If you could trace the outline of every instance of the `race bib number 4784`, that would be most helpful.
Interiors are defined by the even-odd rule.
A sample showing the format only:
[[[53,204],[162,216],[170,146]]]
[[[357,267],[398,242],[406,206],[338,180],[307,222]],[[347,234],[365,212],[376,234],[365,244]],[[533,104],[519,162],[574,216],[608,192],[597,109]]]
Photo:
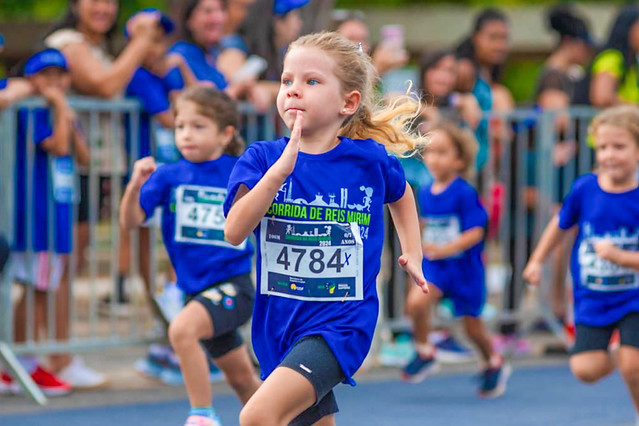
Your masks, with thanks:
[[[363,246],[357,223],[317,222],[297,222],[263,217],[261,225],[260,243],[261,247],[261,293],[295,299],[317,301],[363,300]]]

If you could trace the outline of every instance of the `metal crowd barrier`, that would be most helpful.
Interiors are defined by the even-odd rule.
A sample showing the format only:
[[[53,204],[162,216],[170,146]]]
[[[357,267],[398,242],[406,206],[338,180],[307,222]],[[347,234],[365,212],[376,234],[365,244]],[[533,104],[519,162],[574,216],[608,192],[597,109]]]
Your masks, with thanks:
[[[119,271],[118,260],[120,248],[119,205],[124,182],[138,154],[141,108],[137,101],[129,99],[107,101],[81,97],[71,97],[68,102],[77,114],[92,155],[90,166],[80,173],[85,176],[88,187],[88,217],[89,239],[87,250],[87,273],[83,276],[77,276],[76,254],[78,203],[73,204],[73,251],[68,257],[68,339],[60,339],[56,334],[57,322],[56,291],[46,291],[47,318],[47,333],[39,338],[34,319],[36,291],[33,285],[15,285],[11,258],[1,277],[0,286],[0,358],[32,398],[41,404],[46,404],[46,399],[14,356],[22,354],[44,355],[54,353],[67,353],[148,342],[165,338],[165,330],[156,320],[155,306],[149,296],[159,283],[159,265],[162,258],[169,267],[155,226],[149,226],[148,283],[139,278],[141,270],[138,260],[140,230],[132,231],[130,241],[130,265],[127,283],[133,309],[126,316],[119,315],[116,296]],[[14,225],[15,181],[22,178],[26,186],[26,260],[32,262],[34,255],[32,244],[33,206],[34,136],[33,110],[47,106],[42,99],[32,98],[18,103],[0,113],[0,141],[3,153],[0,162],[0,197],[3,207],[0,211],[0,231],[13,247],[15,232]],[[240,108],[244,121],[243,133],[247,141],[274,138],[276,122],[273,112],[258,113],[249,104],[241,104]],[[26,166],[21,176],[17,175],[16,156],[18,113],[27,110],[26,137]],[[52,190],[48,190],[48,246],[53,247],[53,229],[54,223]],[[99,211],[101,193],[106,180],[110,184],[109,211]],[[26,296],[26,311],[24,317],[14,318],[15,304],[23,291]],[[17,342],[14,335],[14,321],[21,321],[26,327],[26,340]],[[154,150],[162,133],[153,132],[151,127]],[[125,138],[131,141],[128,155],[122,152]],[[100,297],[110,295],[110,302],[100,304]],[[100,164],[105,159],[109,160],[107,172]],[[129,124],[124,127],[124,116]]]
[[[575,178],[593,169],[594,152],[588,144],[588,124],[598,110],[588,107],[575,107],[561,111],[542,111],[531,108],[520,108],[507,113],[491,113],[483,116],[487,120],[488,160],[479,173],[479,191],[489,214],[489,223],[485,249],[488,301],[497,309],[491,323],[503,334],[527,334],[535,321],[542,320],[555,335],[568,346],[570,339],[560,319],[553,312],[549,303],[555,266],[550,259],[545,265],[543,279],[533,303],[523,306],[527,286],[522,277],[523,269],[543,230],[560,205]],[[383,302],[380,326],[384,338],[388,339],[391,333],[411,331],[409,321],[404,315],[404,304],[407,288],[406,276],[394,263],[401,252],[397,239],[391,231],[389,240],[391,253],[386,265],[394,269],[394,273],[380,287]],[[567,157],[565,164],[559,166],[554,159],[559,142],[574,147],[574,154]],[[568,284],[570,279],[568,273],[565,279]]]

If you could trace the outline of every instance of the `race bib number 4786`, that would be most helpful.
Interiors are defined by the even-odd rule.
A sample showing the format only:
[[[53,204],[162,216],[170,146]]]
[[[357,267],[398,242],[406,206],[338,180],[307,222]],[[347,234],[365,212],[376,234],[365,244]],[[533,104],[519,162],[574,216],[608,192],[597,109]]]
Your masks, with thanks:
[[[317,301],[363,300],[363,246],[357,223],[317,222],[297,222],[263,217],[261,225],[260,243],[261,247],[261,293],[295,299]]]

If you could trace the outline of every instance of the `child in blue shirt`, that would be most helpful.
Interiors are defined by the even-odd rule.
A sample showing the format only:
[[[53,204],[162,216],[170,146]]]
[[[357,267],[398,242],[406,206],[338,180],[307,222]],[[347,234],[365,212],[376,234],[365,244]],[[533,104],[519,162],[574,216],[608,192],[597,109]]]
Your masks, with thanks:
[[[436,347],[428,342],[429,325],[432,308],[444,295],[453,303],[455,315],[463,318],[466,334],[479,350],[483,363],[480,387],[478,393],[479,397],[497,397],[504,393],[511,368],[493,348],[490,337],[480,316],[485,300],[485,273],[482,258],[483,244],[487,220],[487,215],[479,200],[477,192],[462,176],[471,177],[474,168],[477,143],[472,135],[449,122],[444,121],[435,125],[431,132],[431,141],[424,151],[424,162],[433,177],[433,182],[421,188],[418,195],[422,228],[423,267],[424,273],[432,284],[430,293],[425,295],[411,287],[406,304],[406,311],[412,322],[416,351],[414,359],[403,369],[402,379],[415,383],[423,380],[438,369],[435,357]]]
[[[156,168],[154,158],[147,157],[137,161],[123,198],[120,210],[122,225],[127,228],[138,226],[153,215],[156,207],[162,207],[162,235],[171,261],[176,271],[178,287],[187,294],[187,302],[184,308],[171,322],[169,329],[169,340],[178,357],[189,397],[191,408],[185,425],[217,426],[220,422],[212,408],[208,360],[201,343],[223,373],[244,404],[259,385],[247,350],[237,329],[251,317],[255,292],[250,278],[252,247],[246,240],[236,247],[225,241],[223,232],[225,221],[222,209],[229,175],[243,148],[243,142],[236,133],[240,118],[236,105],[227,95],[212,88],[200,86],[185,90],[175,103],[175,134],[177,147],[184,159]]]
[[[576,329],[576,338],[570,359],[571,370],[577,378],[587,383],[593,383],[608,375],[618,367],[629,389],[635,408],[639,414],[639,185],[636,175],[639,161],[639,109],[635,106],[619,106],[604,111],[594,118],[588,130],[595,144],[596,171],[576,179],[559,212],[547,226],[523,273],[525,279],[532,285],[538,285],[542,277],[542,264],[553,248],[557,246],[571,229],[576,226],[578,233],[573,247],[570,267],[573,280],[574,314]],[[609,351],[610,337],[616,329],[620,334],[620,346],[617,351]]]
[[[75,159],[81,165],[89,165],[89,150],[82,134],[76,127],[74,113],[67,103],[66,94],[71,82],[65,57],[56,49],[45,49],[31,56],[25,63],[24,74],[37,95],[42,96],[50,106],[46,108],[22,109],[18,112],[16,157],[15,212],[13,255],[14,275],[17,280],[35,287],[35,302],[36,320],[34,324],[36,335],[47,326],[44,315],[47,305],[47,291],[56,290],[56,336],[59,340],[68,338],[68,291],[67,272],[69,256],[72,251],[72,211],[75,199]],[[24,357],[23,362],[45,394],[56,395],[68,393],[71,389],[71,385],[39,366],[35,357]],[[26,291],[16,309],[16,341],[26,340]],[[69,354],[60,354],[50,357],[52,370],[65,374],[65,369],[73,363]],[[8,377],[3,377],[2,386],[12,391],[17,384]],[[98,386],[105,381],[104,377],[95,374]],[[31,241],[27,240],[27,228],[31,229]],[[32,180],[28,179],[27,173],[32,173]],[[29,152],[33,152],[33,157],[29,158]],[[29,180],[33,185],[27,187]],[[35,148],[29,147],[32,142]]]
[[[241,157],[230,176],[225,210],[228,216],[225,231],[227,240],[237,245],[254,231],[257,239],[257,293],[252,331],[253,345],[265,381],[240,413],[240,425],[278,424],[311,425],[321,420],[323,424],[332,424],[337,407],[332,388],[341,382],[355,384],[353,376],[369,352],[379,308],[376,286],[384,235],[384,203],[389,206],[404,251],[398,262],[426,293],[428,288],[420,267],[421,258],[418,223],[414,199],[397,158],[389,155],[386,148],[402,153],[412,150],[422,138],[403,132],[405,122],[415,118],[419,105],[411,98],[380,111],[374,110],[372,92],[375,72],[370,58],[353,43],[336,33],[319,33],[303,37],[292,43],[285,57],[277,103],[279,114],[292,132],[291,137],[253,143]]]

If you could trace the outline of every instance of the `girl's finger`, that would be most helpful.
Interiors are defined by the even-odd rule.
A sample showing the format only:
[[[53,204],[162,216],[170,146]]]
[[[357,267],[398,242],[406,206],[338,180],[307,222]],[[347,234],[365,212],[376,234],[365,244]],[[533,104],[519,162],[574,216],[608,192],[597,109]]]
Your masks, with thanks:
[[[296,117],[293,127],[291,135],[291,140],[298,144],[299,140],[300,142],[303,123],[303,113],[300,111],[298,111]]]

